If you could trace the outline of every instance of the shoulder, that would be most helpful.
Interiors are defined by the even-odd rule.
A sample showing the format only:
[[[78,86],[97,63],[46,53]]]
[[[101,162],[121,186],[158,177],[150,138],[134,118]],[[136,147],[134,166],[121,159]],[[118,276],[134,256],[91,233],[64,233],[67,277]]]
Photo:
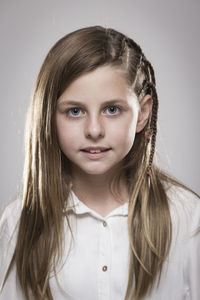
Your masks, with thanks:
[[[184,205],[192,209],[192,207],[197,206],[198,206],[200,202],[200,198],[194,193],[185,187],[173,185],[170,185],[166,190],[170,203],[171,203],[179,205]]]
[[[200,299],[199,279],[200,275],[200,201],[199,197],[192,192],[187,189],[182,187],[173,186],[167,191],[169,202],[172,221],[172,242],[174,251],[172,251],[173,265],[175,264],[174,261],[180,261],[180,264],[177,264],[178,268],[183,271],[181,272],[184,282],[184,287],[190,299]]]
[[[0,237],[5,234],[11,237],[16,227],[18,221],[20,217],[22,207],[22,203],[21,199],[16,199],[16,200],[10,203],[5,209],[1,217],[0,222]]]
[[[18,222],[20,218],[22,206],[22,202],[19,198],[8,205],[5,209],[0,220],[0,246],[1,244],[0,253],[0,267],[1,265],[0,272],[0,291],[1,291],[5,277],[15,250],[18,228]]]
[[[200,198],[191,191],[186,188],[178,186],[172,185],[167,189],[167,193],[172,221],[172,225],[174,226],[182,232],[182,234],[192,236],[200,230]]]

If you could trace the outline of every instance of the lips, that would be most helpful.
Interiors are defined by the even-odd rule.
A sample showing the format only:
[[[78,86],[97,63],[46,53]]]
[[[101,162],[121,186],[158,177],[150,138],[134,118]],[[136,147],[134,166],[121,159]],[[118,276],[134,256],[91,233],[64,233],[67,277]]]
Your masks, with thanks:
[[[81,151],[91,153],[99,153],[107,151],[111,149],[112,148],[108,148],[99,146],[100,147],[96,146],[95,147],[91,146],[93,147],[87,147],[83,149],[81,149]]]
[[[102,147],[88,147],[81,149],[81,152],[83,156],[84,157],[88,160],[93,161],[100,161],[107,157],[111,149],[112,148]]]

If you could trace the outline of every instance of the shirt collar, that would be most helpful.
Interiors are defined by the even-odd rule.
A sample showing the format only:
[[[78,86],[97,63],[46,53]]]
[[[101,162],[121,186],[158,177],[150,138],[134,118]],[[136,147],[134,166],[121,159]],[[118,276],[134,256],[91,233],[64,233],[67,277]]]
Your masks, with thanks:
[[[97,213],[97,212],[90,208],[86,205],[80,200],[78,198],[72,190],[71,190],[69,195],[69,199],[67,205],[66,203],[65,212],[70,211],[71,211],[78,215],[85,214],[89,214],[97,218],[102,219],[106,219],[110,217],[119,216],[127,216],[128,214],[128,202],[125,203],[121,205],[112,211],[105,217],[103,217]]]

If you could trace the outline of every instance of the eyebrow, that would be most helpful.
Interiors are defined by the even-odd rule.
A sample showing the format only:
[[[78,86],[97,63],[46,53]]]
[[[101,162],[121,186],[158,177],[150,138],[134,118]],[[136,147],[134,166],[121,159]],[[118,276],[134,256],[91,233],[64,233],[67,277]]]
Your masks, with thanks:
[[[77,101],[71,100],[63,100],[65,101],[61,101],[61,102],[57,104],[62,105],[63,105],[84,106],[85,104],[85,103]],[[123,101],[123,104],[127,104],[124,99],[118,98],[114,99],[108,100],[102,103],[102,106],[111,105],[117,103],[122,103]]]

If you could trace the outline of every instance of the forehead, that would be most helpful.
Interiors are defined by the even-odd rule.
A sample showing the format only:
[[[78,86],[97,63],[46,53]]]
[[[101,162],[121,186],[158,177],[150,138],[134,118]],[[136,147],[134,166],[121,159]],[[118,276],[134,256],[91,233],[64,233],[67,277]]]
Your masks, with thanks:
[[[90,72],[79,77],[72,82],[66,89],[63,93],[58,100],[59,102],[66,101],[67,99],[71,100],[78,101],[100,100],[105,101],[109,99],[120,98],[126,98],[130,92],[130,90],[127,84],[125,75],[122,69],[114,67],[108,66],[102,66]]]

